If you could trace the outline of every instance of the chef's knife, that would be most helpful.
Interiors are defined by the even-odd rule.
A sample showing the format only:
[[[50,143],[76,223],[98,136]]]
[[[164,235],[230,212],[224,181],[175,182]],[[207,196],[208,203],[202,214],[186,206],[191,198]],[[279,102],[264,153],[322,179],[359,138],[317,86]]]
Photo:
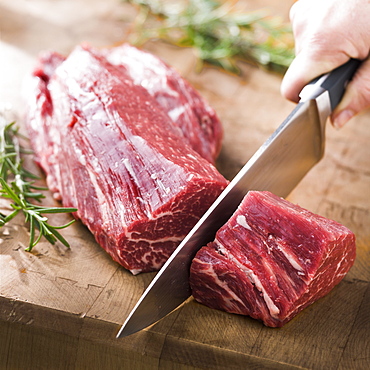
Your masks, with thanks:
[[[288,117],[258,150],[225,189],[173,253],[143,294],[118,333],[117,338],[126,336],[141,330],[158,321],[171,312],[188,299],[191,294],[189,283],[189,273],[191,262],[198,250],[209,242],[213,240],[217,231],[231,216],[249,190],[266,190],[285,198],[295,187],[305,175],[323,157],[325,144],[325,125],[328,117],[341,99],[348,81],[352,78],[360,62],[352,59],[345,64],[305,86],[300,95],[300,101]]]

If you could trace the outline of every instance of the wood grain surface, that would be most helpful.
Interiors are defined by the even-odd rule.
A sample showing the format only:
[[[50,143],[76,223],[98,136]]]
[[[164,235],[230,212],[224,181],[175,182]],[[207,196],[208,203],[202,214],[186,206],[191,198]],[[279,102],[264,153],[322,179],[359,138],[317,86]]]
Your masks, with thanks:
[[[210,309],[190,299],[177,310],[150,328],[120,340],[115,339],[116,333],[154,274],[132,275],[110,259],[83,225],[76,223],[62,233],[71,242],[71,250],[59,244],[52,246],[42,241],[30,254],[24,250],[28,240],[28,230],[21,216],[14,219],[11,224],[0,230],[0,369],[264,369],[370,369],[370,111],[357,116],[340,131],[327,126],[327,144],[325,157],[304,179],[290,195],[289,200],[323,216],[331,218],[347,226],[357,235],[357,258],[355,264],[343,281],[326,296],[306,309],[281,329],[271,329],[252,319]],[[136,11],[127,4],[117,0],[100,1],[0,0],[0,78],[0,103],[11,107],[11,111],[20,123],[22,111],[21,89],[23,78],[31,70],[40,51],[47,49],[67,54],[77,44],[85,41],[95,46],[112,45],[123,40]],[[229,180],[277,127],[295,105],[282,99],[279,90],[282,77],[247,65],[242,65],[243,76],[233,76],[208,67],[198,74],[194,71],[195,57],[191,51],[159,43],[149,43],[146,48],[179,70],[208,100],[217,111],[223,123],[225,134],[223,147],[217,166]],[[271,11],[286,18],[292,1],[259,0],[246,2],[251,8],[269,7]],[[55,222],[66,222],[69,216],[63,215],[50,219]],[[47,202],[54,202],[47,192]]]

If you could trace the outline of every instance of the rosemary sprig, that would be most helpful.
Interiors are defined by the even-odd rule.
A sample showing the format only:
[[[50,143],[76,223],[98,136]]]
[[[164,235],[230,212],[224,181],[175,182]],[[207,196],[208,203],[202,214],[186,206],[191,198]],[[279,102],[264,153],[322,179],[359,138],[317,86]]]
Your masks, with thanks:
[[[291,28],[277,17],[272,17],[261,11],[247,11],[240,8],[237,0],[220,1],[212,0],[180,0],[171,2],[158,0],[124,0],[137,6],[139,11],[131,33],[130,42],[136,45],[140,45],[149,40],[156,39],[161,39],[180,46],[192,47],[197,53],[200,68],[204,62],[212,64],[238,74],[239,70],[237,60],[245,60],[281,73],[285,72],[294,57],[294,43]]]
[[[62,226],[53,226],[48,223],[48,218],[43,214],[62,213],[68,213],[78,211],[74,208],[60,207],[47,207],[30,203],[31,199],[40,203],[44,196],[40,191],[48,188],[38,187],[33,183],[38,177],[25,169],[22,162],[21,154],[30,154],[19,143],[19,131],[14,122],[6,124],[4,120],[0,120],[0,182],[1,188],[0,192],[1,196],[11,201],[10,206],[12,211],[7,215],[0,213],[0,227],[2,227],[16,216],[19,212],[23,212],[25,217],[25,221],[29,223],[30,233],[29,245],[26,251],[31,251],[34,246],[44,237],[48,241],[53,244],[58,240],[69,248],[69,244],[66,240],[57,230],[67,228],[71,224],[76,220],[73,220]]]

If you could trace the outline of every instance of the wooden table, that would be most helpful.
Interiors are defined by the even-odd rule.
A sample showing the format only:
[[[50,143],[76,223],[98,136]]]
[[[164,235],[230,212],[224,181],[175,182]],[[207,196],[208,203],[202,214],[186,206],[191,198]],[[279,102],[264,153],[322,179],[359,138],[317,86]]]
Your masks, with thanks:
[[[348,275],[330,294],[306,309],[282,329],[271,329],[254,320],[210,309],[191,300],[153,327],[117,341],[115,336],[120,326],[154,274],[143,274],[135,277],[111,260],[82,225],[77,223],[63,233],[71,243],[70,251],[60,245],[51,246],[42,242],[30,253],[24,251],[28,238],[28,232],[22,218],[17,218],[7,227],[0,230],[0,369],[181,369],[205,368],[218,369],[370,369],[370,112],[364,112],[341,130],[327,129],[327,149],[325,157],[294,190],[289,199],[312,211],[336,220],[353,230],[357,238],[357,260]],[[135,13],[131,7],[118,1],[50,1],[0,0],[1,44],[1,71],[0,102],[11,103],[15,113],[21,112],[20,92],[22,79],[31,69],[40,50],[51,49],[67,54],[76,43],[87,41],[96,46],[112,44],[124,38],[127,22]],[[151,44],[146,47],[177,68],[214,106],[222,119],[225,130],[224,146],[218,164],[220,171],[230,179],[280,123],[294,105],[281,98],[279,91],[281,77],[247,65],[243,66],[244,77],[232,76],[210,68],[199,74],[194,72],[195,59],[191,51],[160,44]],[[252,3],[254,7],[266,5],[286,16],[289,5],[267,0]],[[56,217],[55,222],[65,222],[65,217]]]

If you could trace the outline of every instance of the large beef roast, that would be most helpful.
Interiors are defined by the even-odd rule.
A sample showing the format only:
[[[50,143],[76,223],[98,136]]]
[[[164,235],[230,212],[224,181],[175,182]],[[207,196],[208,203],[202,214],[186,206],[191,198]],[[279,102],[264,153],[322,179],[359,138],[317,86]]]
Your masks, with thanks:
[[[170,117],[167,110],[142,85],[135,82],[123,65],[114,65],[107,60],[107,53],[79,46],[66,59],[54,53],[49,53],[42,58],[28,85],[28,107],[27,124],[32,145],[36,154],[36,158],[46,173],[49,188],[64,205],[78,208],[76,215],[91,231],[100,245],[117,261],[134,274],[159,269],[178,244],[228,183],[211,164],[220,144],[212,144],[215,148],[205,160],[194,150],[180,128]],[[198,99],[195,104],[198,110],[211,112],[205,120],[209,128],[213,125],[208,120],[214,117],[216,126],[220,124],[202,98]],[[199,122],[188,123],[185,129],[199,131]],[[215,128],[216,136],[214,143],[220,139],[219,128]]]
[[[354,263],[355,255],[355,237],[351,231],[336,222],[314,214],[268,192],[249,192],[234,215],[218,232],[214,241],[200,249],[192,263],[190,279],[192,293],[196,300],[210,307],[238,314],[247,315],[260,320],[267,326],[280,327],[290,320],[304,308],[329,292],[335,285],[339,283]]]

